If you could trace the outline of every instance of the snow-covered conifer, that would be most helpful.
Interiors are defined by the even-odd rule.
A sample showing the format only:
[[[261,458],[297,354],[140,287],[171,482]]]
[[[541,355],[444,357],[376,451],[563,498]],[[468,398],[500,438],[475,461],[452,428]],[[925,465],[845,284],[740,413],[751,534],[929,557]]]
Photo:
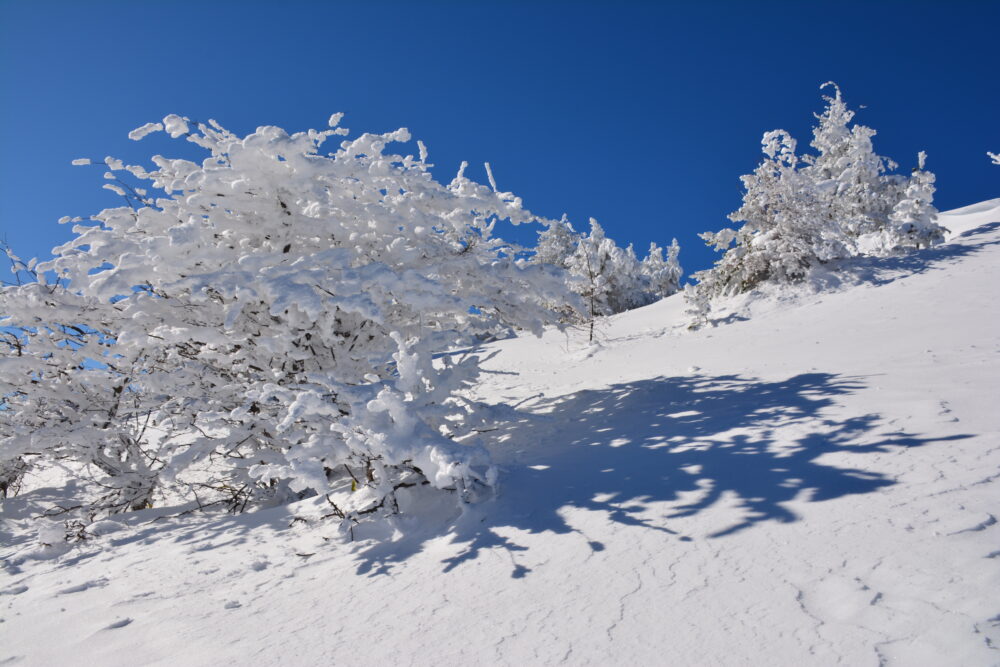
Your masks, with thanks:
[[[667,249],[667,256],[664,260],[663,248],[659,247],[655,242],[651,243],[647,257],[641,261],[641,270],[648,282],[648,287],[654,299],[661,299],[680,291],[680,282],[683,272],[679,259],[680,246],[675,238]]]
[[[694,274],[699,284],[685,295],[699,313],[707,312],[703,304],[717,296],[747,291],[764,281],[791,282],[801,279],[816,264],[861,254],[885,254],[907,247],[920,247],[939,242],[943,237],[933,221],[934,211],[931,203],[934,175],[921,167],[909,178],[890,173],[898,165],[874,153],[872,139],[876,131],[864,126],[851,124],[855,114],[847,106],[837,85],[826,83],[834,88],[834,96],[825,96],[826,108],[817,117],[811,145],[818,153],[797,156],[795,139],[782,129],[765,133],[762,143],[765,159],[752,174],[741,177],[745,190],[742,207],[728,218],[743,225],[739,228],[700,235],[711,246],[725,253],[712,269]]]
[[[564,215],[560,220],[553,220],[548,222],[544,230],[540,232],[533,261],[556,266],[564,269],[568,267],[569,259],[575,251],[581,235],[577,233]]]
[[[876,234],[885,229],[889,215],[901,195],[906,179],[886,173],[898,167],[894,162],[875,153],[871,142],[877,131],[862,125],[849,125],[856,113],[847,107],[838,86],[829,81],[820,88],[832,87],[836,93],[832,96],[824,96],[827,105],[822,114],[817,114],[818,123],[813,132],[814,137],[810,145],[818,152],[814,155],[804,155],[802,161],[808,166],[804,171],[815,185],[816,204],[814,214],[837,221],[847,240],[852,241],[867,234]]]
[[[583,298],[590,329],[590,339],[593,340],[595,317],[613,314],[609,301],[610,289],[608,276],[611,267],[613,242],[605,236],[603,229],[595,219],[590,218],[590,233],[579,238],[576,250],[567,263],[567,268],[573,276],[577,277],[576,292]]]
[[[765,280],[787,282],[800,279],[813,264],[846,255],[847,251],[842,232],[832,218],[815,215],[819,197],[814,183],[807,173],[800,169],[795,140],[784,130],[766,132],[761,142],[765,159],[752,174],[741,177],[746,192],[740,209],[730,215],[730,220],[744,223],[738,230],[727,229],[700,235],[709,245],[726,253],[712,269],[694,274],[709,297],[747,291]]]
[[[886,244],[890,250],[916,249],[929,247],[944,240],[946,229],[937,223],[937,210],[931,203],[933,199],[935,175],[925,170],[926,153],[922,151],[918,154],[918,166],[907,181],[905,191],[890,215],[891,224],[886,234]]]
[[[631,243],[624,249],[611,242],[609,267],[608,272],[608,304],[612,313],[619,313],[651,303],[653,299],[648,280],[642,271],[642,267]]]
[[[678,260],[679,247],[675,239],[668,251],[668,258],[664,260],[662,250],[654,243],[651,247],[650,256],[640,262],[632,245],[622,248],[609,238],[596,220],[590,219],[591,228],[589,234],[583,235],[576,232],[564,216],[562,220],[549,222],[547,228],[541,233],[532,262],[564,269],[568,286],[584,300],[587,312],[586,321],[590,323],[592,330],[595,318],[610,315],[646,305],[678,290],[681,270]]]
[[[607,237],[601,225],[592,217],[590,233],[580,238],[575,253],[568,259],[567,268],[572,278],[571,285],[585,302],[591,341],[593,337],[596,318],[613,314],[650,303],[647,282],[641,271],[641,266],[632,247],[623,249],[617,246],[613,240]]]

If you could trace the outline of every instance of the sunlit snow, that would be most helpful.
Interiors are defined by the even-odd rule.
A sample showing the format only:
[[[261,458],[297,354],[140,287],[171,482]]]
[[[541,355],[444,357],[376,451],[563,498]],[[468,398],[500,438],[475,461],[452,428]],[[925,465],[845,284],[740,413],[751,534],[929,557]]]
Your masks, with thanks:
[[[995,406],[1000,372],[1000,199],[941,214],[948,242],[904,257],[852,260],[842,273],[810,285],[731,300],[712,315],[718,325],[689,332],[681,295],[606,320],[593,347],[580,331],[498,342],[478,397],[496,405],[497,428],[481,435],[501,469],[499,496],[457,512],[454,501],[426,488],[404,500],[396,520],[358,525],[352,537],[317,515],[311,502],[235,516],[168,516],[164,510],[143,510],[92,524],[89,540],[71,546],[30,518],[58,492],[46,487],[3,501],[0,533],[0,664],[187,665],[533,665],[538,664],[709,665],[994,665],[1000,662],[1000,528],[997,523],[1000,420]]]

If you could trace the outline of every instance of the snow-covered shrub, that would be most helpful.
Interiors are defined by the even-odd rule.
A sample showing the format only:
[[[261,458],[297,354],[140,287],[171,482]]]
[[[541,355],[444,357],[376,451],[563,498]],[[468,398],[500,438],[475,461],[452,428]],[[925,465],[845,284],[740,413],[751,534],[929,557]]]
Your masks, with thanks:
[[[174,115],[132,131],[133,140],[162,130],[200,146],[209,153],[201,163],[153,156],[154,170],[106,158],[108,188],[122,195],[129,205],[103,211],[74,228],[75,238],[54,251],[56,258],[37,267],[38,282],[5,287],[0,295],[1,324],[7,332],[0,367],[1,460],[58,465],[85,482],[87,505],[104,514],[180,500],[238,508],[325,493],[337,513],[347,518],[393,508],[396,489],[421,483],[455,491],[465,499],[494,484],[496,473],[471,431],[477,406],[463,396],[479,370],[476,352],[451,353],[511,327],[536,332],[556,317],[548,303],[575,304],[561,276],[545,267],[516,260],[492,231],[496,220],[536,221],[516,197],[473,182],[460,173],[446,186],[433,180],[422,142],[417,157],[386,152],[389,143],[409,141],[406,129],[344,140],[334,153],[319,152],[326,139],[347,134],[334,115],[327,130],[290,133],[267,126],[241,138],[213,122],[199,123]],[[130,181],[146,181],[154,195]]]
[[[920,153],[919,166],[910,177],[889,173],[898,167],[893,161],[873,153],[872,139],[876,131],[862,125],[850,125],[855,113],[848,109],[837,86],[829,82],[836,94],[824,97],[826,105],[813,132],[814,154],[796,155],[796,140],[783,130],[766,132],[761,143],[765,159],[752,174],[740,177],[745,189],[742,207],[728,217],[742,227],[701,234],[708,244],[725,254],[713,268],[693,275],[699,283],[686,293],[694,311],[703,317],[711,298],[748,291],[763,282],[793,282],[801,279],[816,265],[856,255],[887,255],[940,242],[945,230],[936,223],[936,210],[932,205],[934,174],[924,170],[925,154]]]
[[[0,291],[0,311],[5,314],[0,363],[0,393],[3,397],[0,419],[0,483],[8,495],[17,490],[20,476],[33,464],[77,465],[76,472],[90,482],[93,494],[89,502],[113,512],[146,507],[157,485],[154,459],[149,453],[151,408],[159,397],[138,390],[135,380],[152,372],[157,356],[138,348],[109,354],[114,335],[124,323],[118,310],[68,290],[63,284],[46,284],[43,280]]]
[[[639,262],[632,244],[623,249],[609,238],[600,224],[591,218],[589,234],[578,234],[564,216],[562,220],[549,222],[547,228],[540,234],[532,262],[553,266],[566,270],[569,287],[585,301],[592,339],[594,318],[615,314],[646,305],[678,291],[682,270],[678,260],[680,248],[675,238],[665,258],[662,249],[653,243],[646,258]]]

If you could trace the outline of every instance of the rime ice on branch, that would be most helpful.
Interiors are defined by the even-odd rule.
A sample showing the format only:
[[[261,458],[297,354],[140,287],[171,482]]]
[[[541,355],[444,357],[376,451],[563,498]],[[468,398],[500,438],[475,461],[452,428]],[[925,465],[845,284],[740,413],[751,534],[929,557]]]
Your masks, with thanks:
[[[667,258],[663,257],[663,249],[652,242],[647,257],[640,261],[631,245],[621,249],[605,232],[596,220],[590,219],[590,234],[577,234],[565,216],[561,220],[549,222],[545,230],[541,232],[532,261],[565,269],[570,288],[583,299],[591,329],[595,318],[610,315],[649,304],[678,292],[682,269],[678,259],[680,248],[675,238],[667,250]]]
[[[0,370],[0,480],[7,491],[26,466],[61,465],[77,478],[81,504],[90,516],[183,501],[234,508],[325,495],[334,513],[349,522],[362,514],[394,510],[398,488],[425,483],[468,500],[495,483],[495,470],[474,436],[479,407],[462,394],[479,371],[474,342],[513,327],[537,333],[556,317],[547,303],[576,304],[557,272],[516,259],[492,233],[495,221],[536,222],[516,196],[471,181],[460,172],[447,186],[433,180],[422,143],[417,157],[386,152],[389,144],[410,140],[406,129],[344,140],[332,154],[319,151],[327,139],[347,135],[337,114],[327,130],[292,133],[266,126],[240,138],[213,121],[201,123],[174,115],[132,131],[134,140],[162,130],[208,151],[202,162],[153,156],[153,171],[108,158],[103,165],[129,205],[105,210],[74,228],[75,238],[55,251],[55,259],[38,267],[37,282],[4,288],[0,296],[4,337]]]
[[[876,132],[865,126],[851,124],[854,114],[843,100],[840,89],[831,82],[822,87],[832,87],[835,95],[823,97],[828,105],[818,117],[811,146],[817,153],[798,156],[795,139],[782,129],[765,133],[761,144],[765,159],[752,174],[741,177],[745,190],[742,207],[728,218],[743,225],[739,228],[701,234],[709,245],[725,253],[712,269],[695,274],[698,284],[685,292],[697,317],[704,318],[711,298],[748,291],[763,282],[793,282],[801,279],[816,265],[858,255],[886,256],[942,242],[945,229],[936,223],[937,212],[932,205],[934,174],[924,170],[925,153],[921,153],[911,177],[890,173],[898,167],[892,160],[873,153],[872,139]]]

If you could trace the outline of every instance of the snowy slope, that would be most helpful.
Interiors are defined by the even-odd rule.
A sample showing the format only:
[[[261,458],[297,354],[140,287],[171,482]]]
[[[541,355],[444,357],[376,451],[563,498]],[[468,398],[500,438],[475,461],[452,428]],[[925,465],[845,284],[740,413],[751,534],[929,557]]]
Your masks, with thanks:
[[[456,517],[445,502],[389,526],[367,526],[350,542],[331,524],[293,521],[312,512],[306,504],[235,517],[159,518],[150,510],[101,527],[102,535],[74,548],[40,546],[27,516],[38,499],[29,495],[6,502],[0,527],[0,665],[101,664],[268,665],[409,664],[874,665],[1000,665],[1000,418],[995,404],[1000,374],[1000,199],[944,214],[950,243],[910,258],[859,262],[819,292],[809,288],[735,303],[718,315],[727,323],[694,333],[683,328],[683,302],[677,297],[610,319],[593,347],[576,331],[497,343],[480,396],[497,406],[497,428],[482,435],[504,468],[502,494]]]

